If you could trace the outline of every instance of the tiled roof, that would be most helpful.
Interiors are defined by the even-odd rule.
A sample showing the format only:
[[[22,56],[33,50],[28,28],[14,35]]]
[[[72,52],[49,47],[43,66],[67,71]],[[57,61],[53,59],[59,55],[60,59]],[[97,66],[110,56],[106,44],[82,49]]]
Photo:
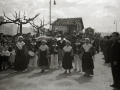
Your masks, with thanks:
[[[52,25],[62,26],[75,25],[77,26],[77,30],[85,29],[84,28],[84,27],[83,23],[82,18],[58,18],[57,20],[52,23]]]
[[[52,25],[77,25],[77,23],[81,23],[82,25],[83,21],[82,23],[82,18],[58,18],[57,20],[52,23]]]

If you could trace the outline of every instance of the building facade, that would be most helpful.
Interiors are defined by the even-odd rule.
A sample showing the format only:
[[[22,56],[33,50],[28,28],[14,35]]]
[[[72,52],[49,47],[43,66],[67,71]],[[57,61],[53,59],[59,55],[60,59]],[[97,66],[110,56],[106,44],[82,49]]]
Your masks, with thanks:
[[[83,23],[82,18],[60,18],[56,20],[52,23],[52,28],[53,32],[57,31],[61,34],[64,34],[65,32],[69,33],[76,32],[82,32],[84,28],[84,27]]]

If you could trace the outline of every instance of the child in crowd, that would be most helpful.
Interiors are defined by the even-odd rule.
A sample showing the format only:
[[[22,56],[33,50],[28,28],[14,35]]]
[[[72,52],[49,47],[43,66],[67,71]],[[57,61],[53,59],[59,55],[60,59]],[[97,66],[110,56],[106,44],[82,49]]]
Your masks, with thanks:
[[[2,55],[3,65],[3,70],[6,70],[7,69],[8,59],[9,61],[10,52],[8,51],[8,47],[6,46],[2,52],[1,57]]]
[[[12,70],[14,67],[15,55],[16,55],[15,50],[15,46],[13,46],[12,49],[11,55],[9,59],[10,65]]]

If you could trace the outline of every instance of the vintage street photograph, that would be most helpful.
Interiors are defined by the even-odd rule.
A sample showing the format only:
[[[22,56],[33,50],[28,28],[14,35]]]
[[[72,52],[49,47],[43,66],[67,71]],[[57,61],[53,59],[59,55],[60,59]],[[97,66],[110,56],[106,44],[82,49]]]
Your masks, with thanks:
[[[120,0],[0,0],[0,90],[120,90],[120,17]]]

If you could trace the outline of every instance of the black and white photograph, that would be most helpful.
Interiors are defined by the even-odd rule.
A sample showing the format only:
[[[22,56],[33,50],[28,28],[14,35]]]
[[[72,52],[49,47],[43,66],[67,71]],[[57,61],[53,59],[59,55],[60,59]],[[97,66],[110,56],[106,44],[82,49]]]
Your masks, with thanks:
[[[120,0],[0,0],[0,90],[120,90],[120,17]]]

